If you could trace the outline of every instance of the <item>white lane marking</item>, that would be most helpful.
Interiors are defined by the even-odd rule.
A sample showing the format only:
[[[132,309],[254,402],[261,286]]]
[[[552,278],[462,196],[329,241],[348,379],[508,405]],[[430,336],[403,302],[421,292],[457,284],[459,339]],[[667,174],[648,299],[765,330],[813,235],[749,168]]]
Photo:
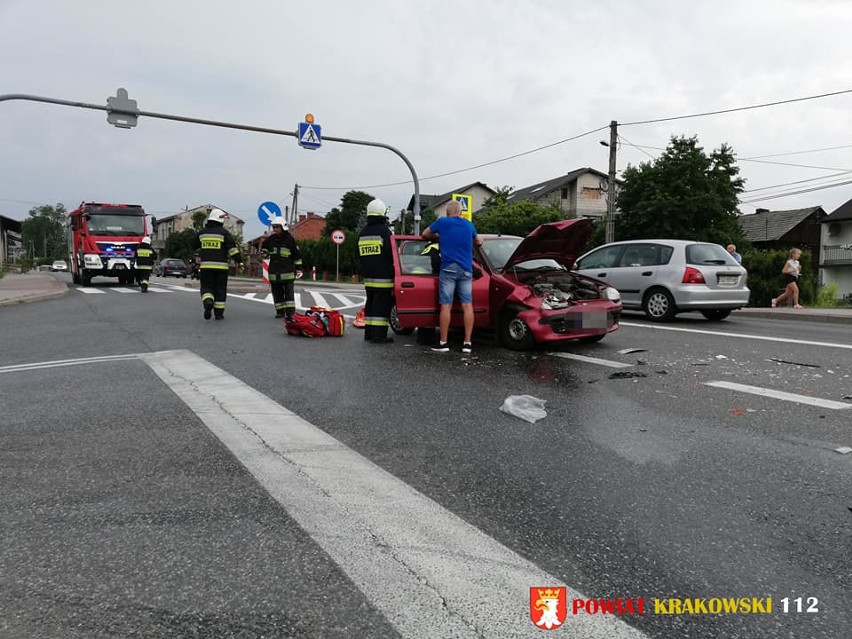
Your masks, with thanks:
[[[160,293],[174,293],[174,290],[166,288],[160,288],[149,286],[148,290],[149,292]]]
[[[302,301],[302,297],[301,293],[297,292],[294,292],[294,302],[297,309],[302,309],[307,307],[303,307]]]
[[[136,289],[119,287],[113,287],[115,288],[111,288],[108,290],[120,293],[136,293],[140,292]]]
[[[571,353],[557,352],[550,352],[548,355],[594,364],[615,368],[624,368],[631,367],[632,364],[590,357]]]
[[[0,374],[5,373],[12,372],[78,365],[84,364],[131,360],[139,358],[137,354],[105,356],[40,362],[0,367]]]
[[[331,308],[323,295],[317,291],[311,290],[308,291],[315,301],[314,305],[325,308]]]
[[[651,325],[620,321],[618,325],[651,329],[693,333],[711,335],[725,337],[731,337],[785,343],[827,347],[832,348],[848,349],[852,350],[852,344],[842,344],[805,340],[793,338],[785,338],[724,332],[676,327],[655,325]]]
[[[77,288],[78,291],[85,294],[103,294],[106,292],[105,291],[97,289],[83,288]]]
[[[708,382],[704,382],[705,385],[740,392],[748,393],[770,398],[810,405],[828,409],[842,410],[845,409],[852,409],[852,403],[847,403],[824,399],[765,388],[723,381],[712,381]]]
[[[355,302],[347,295],[339,293],[331,293],[341,301],[342,306],[339,307],[335,310],[342,310],[350,308],[359,308],[365,305],[366,297],[363,295],[353,295]]]
[[[529,587],[563,583],[322,431],[228,373],[186,350],[143,354],[139,357],[171,388],[312,538],[322,547],[405,638],[440,637],[529,637],[538,632],[529,615]],[[614,616],[581,614],[569,617],[561,628],[567,637],[614,638],[646,636]],[[568,587],[568,599],[587,597]]]

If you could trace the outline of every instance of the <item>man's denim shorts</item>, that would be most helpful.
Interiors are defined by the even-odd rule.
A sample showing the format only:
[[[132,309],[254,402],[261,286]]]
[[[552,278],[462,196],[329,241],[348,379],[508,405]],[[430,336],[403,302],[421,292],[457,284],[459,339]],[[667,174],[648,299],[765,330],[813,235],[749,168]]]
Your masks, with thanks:
[[[457,291],[460,303],[472,303],[472,272],[466,271],[456,263],[452,263],[443,267],[440,272],[439,279],[439,304],[452,304],[454,295]]]

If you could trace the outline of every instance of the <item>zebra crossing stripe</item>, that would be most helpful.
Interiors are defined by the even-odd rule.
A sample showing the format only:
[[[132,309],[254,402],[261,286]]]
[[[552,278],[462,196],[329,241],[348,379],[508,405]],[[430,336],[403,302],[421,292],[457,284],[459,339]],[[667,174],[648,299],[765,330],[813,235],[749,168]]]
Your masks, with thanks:
[[[77,290],[82,293],[87,294],[103,294],[106,292],[102,290],[101,290],[86,288],[78,288]]]

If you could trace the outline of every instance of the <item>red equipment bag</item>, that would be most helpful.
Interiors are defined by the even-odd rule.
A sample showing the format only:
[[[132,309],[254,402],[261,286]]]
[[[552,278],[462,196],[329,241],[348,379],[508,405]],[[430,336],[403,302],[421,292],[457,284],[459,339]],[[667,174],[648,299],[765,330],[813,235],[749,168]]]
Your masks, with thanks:
[[[322,337],[328,334],[325,324],[320,316],[307,314],[307,315],[294,313],[291,317],[285,320],[285,325],[287,333],[291,335],[300,335],[308,337]]]
[[[342,336],[344,333],[345,321],[342,314],[338,311],[322,307],[315,306],[311,306],[307,312],[308,316],[316,316],[321,318],[326,328],[327,335],[332,336]]]

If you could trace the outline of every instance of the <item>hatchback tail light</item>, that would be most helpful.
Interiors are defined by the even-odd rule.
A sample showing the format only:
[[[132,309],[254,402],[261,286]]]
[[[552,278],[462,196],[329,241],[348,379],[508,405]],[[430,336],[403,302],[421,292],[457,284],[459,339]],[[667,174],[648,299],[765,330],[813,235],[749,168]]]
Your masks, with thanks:
[[[705,284],[706,282],[704,277],[702,273],[697,269],[693,267],[686,267],[682,279],[682,283],[687,284]]]

